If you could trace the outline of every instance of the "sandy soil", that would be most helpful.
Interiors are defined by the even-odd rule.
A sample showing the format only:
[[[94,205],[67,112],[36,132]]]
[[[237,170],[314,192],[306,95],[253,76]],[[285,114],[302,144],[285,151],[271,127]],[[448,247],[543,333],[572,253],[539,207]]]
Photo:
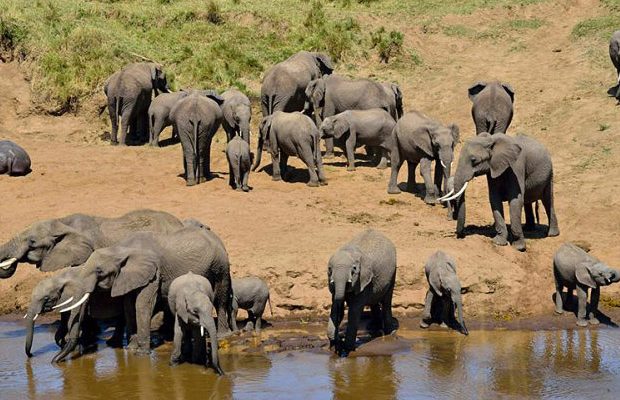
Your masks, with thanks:
[[[235,277],[253,274],[266,278],[271,287],[274,313],[277,317],[325,314],[331,300],[326,285],[326,264],[331,254],[357,232],[372,226],[393,239],[398,249],[398,277],[394,299],[395,315],[419,314],[426,288],[422,267],[428,255],[440,248],[457,258],[459,276],[467,292],[464,296],[466,317],[491,323],[553,313],[551,257],[563,241],[586,240],[595,255],[613,265],[620,265],[619,233],[620,129],[615,103],[605,92],[615,82],[613,67],[592,62],[586,44],[573,41],[569,32],[578,21],[606,12],[593,0],[570,0],[523,7],[488,10],[463,17],[445,17],[441,23],[465,25],[477,29],[510,18],[539,18],[545,21],[543,27],[502,38],[484,40],[452,37],[398,20],[394,25],[406,34],[407,45],[415,47],[425,61],[425,68],[415,74],[385,70],[379,73],[400,82],[405,96],[405,109],[419,109],[441,120],[460,124],[463,139],[475,135],[466,88],[477,80],[498,78],[511,83],[516,91],[515,117],[509,133],[527,132],[549,147],[554,160],[556,206],[561,232],[559,238],[528,238],[528,251],[522,254],[509,247],[494,247],[488,235],[491,222],[485,179],[477,179],[468,190],[468,222],[471,233],[462,241],[454,238],[455,223],[447,220],[444,208],[427,206],[419,197],[406,193],[395,196],[385,193],[390,170],[380,171],[362,163],[356,172],[346,172],[343,158],[327,161],[328,187],[306,188],[307,174],[296,159],[290,162],[297,167],[293,182],[272,182],[266,171],[250,175],[251,193],[237,193],[227,187],[227,167],[223,150],[225,134],[219,131],[213,152],[213,167],[220,177],[205,184],[189,188],[184,185],[180,145],[156,149],[145,147],[114,148],[99,138],[110,127],[104,117],[74,116],[50,117],[33,112],[28,85],[17,64],[0,64],[0,137],[14,140],[27,149],[33,161],[33,173],[23,178],[0,177],[3,199],[0,215],[0,241],[5,241],[34,221],[79,212],[113,217],[137,208],[162,209],[183,218],[194,217],[210,225],[226,243]],[[12,279],[0,282],[0,313],[7,313],[25,307],[32,287],[45,275],[24,264]],[[602,294],[619,297],[620,285],[604,289]],[[362,68],[360,76],[376,72]],[[252,123],[256,129],[259,119],[256,114]],[[600,132],[599,124],[610,125]]]

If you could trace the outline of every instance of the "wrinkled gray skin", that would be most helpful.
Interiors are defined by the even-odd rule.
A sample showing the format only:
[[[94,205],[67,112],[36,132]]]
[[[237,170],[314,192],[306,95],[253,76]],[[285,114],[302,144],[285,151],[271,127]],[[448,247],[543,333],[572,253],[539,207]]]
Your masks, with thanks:
[[[454,179],[454,190],[457,195],[465,184],[477,176],[487,175],[489,198],[494,218],[496,235],[493,239],[494,244],[502,246],[508,244],[508,233],[503,210],[503,202],[509,202],[510,217],[513,246],[520,251],[525,251],[526,248],[521,221],[521,214],[525,207],[526,224],[527,229],[535,229],[533,204],[541,199],[549,221],[548,237],[560,235],[554,208],[553,194],[553,169],[550,154],[544,146],[533,138],[523,135],[513,137],[502,134],[490,135],[484,132],[466,142],[461,151]],[[457,217],[457,236],[462,237],[465,224],[465,193],[463,192],[455,201],[455,213]]]
[[[609,285],[620,281],[620,271],[611,268],[572,243],[567,242],[561,246],[555,254],[553,261],[553,269],[556,287],[555,312],[559,314],[563,314],[563,288],[566,287],[568,291],[566,298],[571,297],[573,290],[577,290],[578,305],[577,326],[587,326],[588,322],[594,325],[598,324],[598,306],[600,295],[600,287]],[[587,308],[588,289],[591,289],[590,300],[590,309]]]
[[[275,65],[265,73],[261,88],[261,109],[263,117],[271,115],[277,111],[291,112],[304,110],[304,105],[306,101],[305,91],[309,82],[322,76],[332,74],[333,66],[330,57],[322,53],[301,51],[282,62]]]
[[[609,53],[611,60],[613,64],[616,69],[617,75],[617,88],[615,94],[615,98],[620,101],[620,30],[614,32],[610,40],[609,49]]]
[[[477,82],[468,89],[469,97],[473,104],[472,109],[472,115],[476,128],[476,134],[487,132],[491,134],[500,133],[506,133],[512,119],[513,115],[514,91],[510,85],[506,83],[494,82]]]
[[[444,186],[443,193],[448,193],[447,182],[451,172],[451,166],[453,159],[454,149],[459,140],[459,127],[455,124],[445,126],[417,111],[413,111],[405,114],[397,123],[392,133],[394,147],[391,151],[391,175],[387,191],[391,194],[397,194],[401,192],[398,186],[398,174],[401,166],[406,160],[408,167],[407,190],[412,192],[415,187],[415,169],[420,164],[420,172],[424,180],[426,191],[424,201],[428,204],[436,204],[443,182]],[[435,161],[435,172],[433,178],[431,162]]]
[[[34,328],[34,320],[37,315],[53,311],[63,310],[63,306],[52,308],[70,299],[71,293],[75,293],[79,289],[73,286],[78,282],[77,278],[83,267],[76,267],[62,269],[56,274],[39,282],[32,292],[30,305],[25,316],[26,322],[26,336],[25,351],[28,357],[32,356],[31,352]],[[89,310],[89,316],[94,319],[106,319],[117,318],[117,323],[114,334],[107,342],[112,347],[122,347],[124,332],[122,298],[110,298],[109,292],[95,291],[90,299]],[[55,341],[60,347],[64,347],[69,312],[63,312],[60,323],[55,335]]]
[[[321,138],[333,138],[344,144],[344,148],[346,153],[348,164],[347,171],[355,171],[355,148],[364,145],[379,148],[382,154],[377,168],[382,169],[387,168],[387,158],[389,153],[393,147],[393,142],[392,131],[396,123],[389,113],[383,109],[372,109],[368,110],[349,110],[324,119],[320,126]]]
[[[188,91],[177,91],[179,92],[168,93],[164,93],[154,98],[148,110],[150,137],[150,146],[159,147],[159,137],[163,129],[171,125],[170,113],[175,104],[181,99],[189,95]],[[172,137],[174,138],[178,137],[178,132],[176,132],[176,127],[173,127]]]
[[[232,279],[233,297],[233,321],[235,321],[235,325],[234,329],[236,330],[236,321],[237,313],[239,308],[247,310],[249,320],[245,328],[247,330],[255,329],[257,331],[261,331],[262,316],[268,301],[271,309],[269,290],[268,285],[261,279],[254,276]]]
[[[149,231],[167,233],[171,233],[183,227],[182,222],[169,213],[145,209],[132,211],[116,218],[108,218],[79,214],[74,214],[61,218],[38,221],[0,246],[0,266],[15,258],[10,264],[0,267],[0,279],[9,278],[15,273],[18,263],[27,263],[32,264],[45,273],[63,268],[80,265],[85,262],[94,250],[112,245],[125,238],[135,231]]]
[[[171,111],[170,118],[177,130],[182,145],[185,173],[187,186],[192,186],[206,181],[211,178],[210,163],[212,139],[220,125],[222,120],[222,112],[220,106],[225,100],[214,92],[208,93],[194,91],[190,95],[179,100]]]
[[[194,227],[203,229],[207,230],[211,230],[210,227],[195,219],[191,218],[183,221],[183,225],[186,227]]]
[[[457,320],[460,325],[460,331],[465,335],[469,335],[463,319],[463,309],[461,293],[461,285],[456,273],[456,262],[453,258],[442,251],[437,251],[429,257],[425,265],[425,273],[429,286],[426,296],[424,309],[420,326],[427,329],[434,320],[431,313],[433,302],[439,303],[441,310],[441,325],[445,326],[453,320],[455,310],[457,315]]]
[[[218,375],[225,375],[219,364],[218,349],[218,342],[215,322],[212,315],[214,295],[210,282],[202,276],[189,272],[186,274],[178,277],[171,283],[168,295],[168,303],[171,311],[175,316],[174,339],[173,348],[170,360],[170,365],[177,365],[186,360],[196,363],[205,362],[207,366],[211,365]],[[202,334],[201,330],[207,333],[206,337]],[[211,357],[205,357],[208,352]]]
[[[20,176],[28,174],[31,170],[31,161],[29,156],[25,150],[22,147],[11,141],[5,140],[0,140],[0,174],[6,174],[12,176]]]
[[[289,156],[295,156],[299,158],[308,166],[309,178],[308,186],[318,187],[320,183],[326,186],[327,182],[325,178],[319,144],[319,132],[317,128],[309,117],[300,112],[294,112],[290,113],[278,111],[262,119],[259,128],[259,136],[256,157],[252,170],[256,170],[260,164],[263,144],[267,144],[272,160],[273,169],[272,180],[277,181],[282,180],[282,176],[286,177],[287,163]]]
[[[392,113],[394,120],[398,119],[395,93],[387,91],[383,84],[367,79],[349,79],[340,75],[333,74],[322,78],[311,81],[307,87],[305,93],[308,100],[305,106],[306,113],[313,112],[317,127],[321,126],[322,120],[348,110],[364,110],[380,108]],[[326,148],[326,157],[333,157],[333,139],[329,138],[325,140]]]
[[[383,82],[382,85],[386,94],[390,100],[390,106],[388,111],[393,118],[397,121],[402,117],[404,113],[403,108],[403,98],[401,90],[398,84],[394,83]]]
[[[385,335],[391,333],[394,327],[392,317],[392,298],[396,273],[396,250],[394,244],[381,233],[373,229],[369,229],[356,236],[349,242],[336,251],[329,261],[328,268],[328,284],[332,297],[332,305],[327,332],[330,344],[335,346],[336,353],[345,356],[351,351],[355,350],[355,343],[359,321],[365,305],[369,305],[374,315],[380,315],[382,329]],[[347,326],[344,343],[340,341],[339,328],[344,316],[345,302],[349,309]]]
[[[152,92],[156,96],[161,92],[168,94],[169,90],[166,75],[161,65],[154,63],[146,63],[142,62],[129,64],[109,77],[104,84],[104,92],[107,96],[108,110],[111,122],[111,143],[114,145],[119,143],[117,136],[119,125],[117,120],[121,117],[121,127],[120,144],[125,146],[127,135],[134,131],[138,137],[145,138],[149,136],[148,110],[151,104]]]
[[[249,144],[240,136],[236,135],[228,142],[226,149],[226,153],[229,166],[229,184],[233,189],[238,190],[249,191],[248,180],[251,167],[251,157]]]
[[[222,125],[227,135],[227,141],[231,141],[234,136],[239,135],[250,145],[250,132],[251,110],[251,104],[249,98],[242,92],[235,88],[231,88],[220,95],[224,100],[221,107],[223,115]]]
[[[74,298],[68,324],[69,328],[68,341],[61,351],[54,357],[53,362],[61,362],[75,348],[83,314],[89,303],[88,300],[78,306],[77,300],[97,289],[109,291],[112,297],[122,297],[128,333],[130,338],[130,348],[135,348],[138,353],[148,353],[150,349],[150,323],[155,305],[158,300],[167,301],[169,286],[174,279],[190,271],[206,278],[212,283],[215,295],[214,301],[218,315],[219,332],[224,334],[230,331],[231,324],[232,292],[228,255],[219,237],[209,230],[192,227],[185,227],[171,234],[166,234],[147,232],[138,232],[113,246],[96,250],[85,263],[75,283],[76,291],[71,294]]]

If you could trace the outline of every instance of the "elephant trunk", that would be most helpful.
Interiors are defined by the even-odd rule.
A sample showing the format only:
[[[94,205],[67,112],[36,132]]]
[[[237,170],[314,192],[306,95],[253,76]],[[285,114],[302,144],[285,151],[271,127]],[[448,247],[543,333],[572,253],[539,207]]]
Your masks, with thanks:
[[[457,237],[463,237],[465,225],[466,210],[465,205],[465,190],[469,180],[473,179],[473,171],[471,174],[464,172],[462,168],[457,168],[454,179],[454,195],[452,195],[454,202],[454,216],[457,220],[457,227],[456,229]]]
[[[256,155],[254,164],[252,167],[252,171],[255,171],[258,167],[260,165],[263,148],[264,138],[263,140],[262,132],[259,136],[258,141]]]
[[[219,363],[218,348],[217,332],[215,324],[213,318],[209,315],[204,314],[200,318],[200,323],[203,328],[207,331],[209,337],[205,339],[206,349],[209,349],[210,344],[210,360],[211,364],[218,375],[225,375]]]
[[[20,249],[19,243],[20,241],[18,237],[10,240],[6,243],[0,246],[0,279],[5,279],[9,278],[15,274],[17,266],[18,262],[25,254],[25,250]]]
[[[75,349],[78,343],[78,339],[82,321],[87,307],[87,303],[82,303],[79,308],[72,310],[70,315],[68,324],[69,328],[68,339],[63,347],[60,352],[58,352],[52,360],[53,363],[58,363],[64,361],[67,356]]]
[[[611,282],[613,283],[620,282],[620,271],[616,269],[612,269],[612,277]]]
[[[34,332],[35,320],[38,315],[37,309],[32,304],[28,312],[25,316],[26,322],[26,333],[25,348],[25,352],[28,357],[32,357],[31,349],[32,349],[33,340]]]
[[[250,144],[250,120],[248,115],[247,119],[245,116],[239,123],[239,130],[242,138],[249,144]]]
[[[462,300],[460,292],[455,292],[457,293],[453,293],[452,298],[455,308],[457,315],[457,320],[460,325],[460,330],[464,335],[468,335],[468,331],[463,318],[463,311]]]

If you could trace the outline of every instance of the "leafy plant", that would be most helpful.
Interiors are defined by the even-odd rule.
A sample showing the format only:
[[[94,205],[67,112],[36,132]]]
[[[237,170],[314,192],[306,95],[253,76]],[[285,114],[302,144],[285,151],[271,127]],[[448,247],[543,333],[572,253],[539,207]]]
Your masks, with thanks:
[[[404,38],[404,34],[398,31],[393,31],[387,32],[384,27],[380,27],[377,31],[371,33],[371,43],[372,47],[377,49],[381,62],[388,63],[390,58],[402,52]]]

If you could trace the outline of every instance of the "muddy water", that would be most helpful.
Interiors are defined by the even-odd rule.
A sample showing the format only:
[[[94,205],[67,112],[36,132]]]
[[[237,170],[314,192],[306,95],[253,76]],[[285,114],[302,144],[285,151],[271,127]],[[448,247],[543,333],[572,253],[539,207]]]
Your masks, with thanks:
[[[53,326],[44,324],[36,328],[34,358],[28,360],[23,353],[24,329],[18,322],[0,322],[0,399],[92,399],[104,397],[134,399],[230,399],[365,399],[453,398],[457,399],[490,398],[548,398],[603,399],[620,398],[620,331],[608,328],[586,330],[528,331],[474,331],[467,337],[444,331],[400,331],[397,337],[378,339],[365,344],[348,358],[340,360],[322,349],[276,352],[264,352],[267,347],[255,348],[250,343],[261,343],[257,338],[245,338],[245,349],[225,341],[220,363],[228,375],[219,378],[211,371],[200,366],[184,364],[173,368],[168,367],[169,344],[161,346],[150,356],[134,356],[124,351],[109,349],[101,342],[98,351],[58,365],[49,364],[57,349],[53,342]],[[277,329],[263,332],[263,339],[270,335],[280,335]]]

